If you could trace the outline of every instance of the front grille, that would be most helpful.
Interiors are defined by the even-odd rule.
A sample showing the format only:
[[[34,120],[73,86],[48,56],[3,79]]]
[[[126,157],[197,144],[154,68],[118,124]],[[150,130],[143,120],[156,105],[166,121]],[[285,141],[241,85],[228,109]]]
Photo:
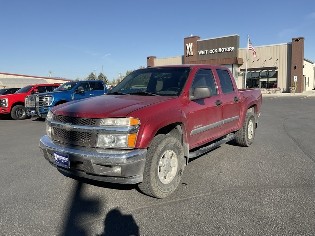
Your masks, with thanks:
[[[100,121],[99,119],[81,118],[66,116],[54,115],[53,120],[57,122],[70,124],[75,125],[90,126],[94,126],[99,125]]]
[[[47,97],[45,96],[37,96],[37,102],[39,107],[47,106],[48,104],[47,103],[47,99],[46,101]]]
[[[31,96],[27,96],[25,99],[25,107],[35,107],[35,95],[29,95]]]
[[[52,127],[52,139],[56,142],[57,142],[74,146],[96,147],[97,134],[79,131],[70,131],[62,129],[58,127]]]
[[[97,133],[89,132],[88,128],[86,131],[78,130],[74,130],[63,128],[59,126],[52,126],[52,139],[56,142],[69,145],[76,146],[92,147],[96,147],[97,139]],[[100,119],[81,118],[75,117],[66,116],[58,115],[54,115],[52,119],[53,121],[51,122],[55,122],[69,125],[86,126],[84,127],[91,126],[95,126],[99,124],[100,123]]]

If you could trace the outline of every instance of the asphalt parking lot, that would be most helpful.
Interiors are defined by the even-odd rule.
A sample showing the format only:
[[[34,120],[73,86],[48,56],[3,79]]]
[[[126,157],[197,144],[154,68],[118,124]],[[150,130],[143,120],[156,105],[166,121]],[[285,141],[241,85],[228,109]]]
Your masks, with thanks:
[[[18,121],[0,117],[0,235],[212,235],[315,235],[315,97],[295,96],[282,97],[266,96],[263,100],[262,113],[254,144],[246,149],[230,144],[224,144],[219,148],[189,163],[185,170],[182,183],[178,190],[168,198],[159,200],[141,194],[135,186],[126,186],[93,182],[80,182],[63,176],[44,159],[38,147],[39,139],[45,132],[45,122],[34,119]]]

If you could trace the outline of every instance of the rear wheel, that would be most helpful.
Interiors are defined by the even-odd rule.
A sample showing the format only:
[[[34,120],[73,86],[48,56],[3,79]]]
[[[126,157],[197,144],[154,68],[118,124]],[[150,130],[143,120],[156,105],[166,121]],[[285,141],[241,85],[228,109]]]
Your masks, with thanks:
[[[185,163],[183,147],[179,140],[172,136],[168,135],[157,135],[153,140],[148,150],[144,173],[143,176],[143,182],[139,184],[139,187],[142,192],[148,195],[158,198],[162,198],[166,197],[175,191],[178,186],[180,182],[181,178],[185,165]]]
[[[26,108],[22,105],[16,105],[12,108],[11,113],[11,117],[15,120],[23,120],[27,118],[28,117],[26,112]]]
[[[244,123],[241,129],[236,132],[236,136],[235,140],[238,145],[246,147],[250,146],[253,142],[254,141],[256,126],[255,117],[253,113],[247,113]]]

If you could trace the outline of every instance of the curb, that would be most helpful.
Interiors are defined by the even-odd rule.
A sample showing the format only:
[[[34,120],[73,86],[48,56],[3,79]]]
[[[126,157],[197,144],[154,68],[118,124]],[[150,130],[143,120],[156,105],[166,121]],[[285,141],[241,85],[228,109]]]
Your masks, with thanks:
[[[315,97],[315,92],[311,92],[313,93],[287,93],[270,94],[262,94],[262,97]]]

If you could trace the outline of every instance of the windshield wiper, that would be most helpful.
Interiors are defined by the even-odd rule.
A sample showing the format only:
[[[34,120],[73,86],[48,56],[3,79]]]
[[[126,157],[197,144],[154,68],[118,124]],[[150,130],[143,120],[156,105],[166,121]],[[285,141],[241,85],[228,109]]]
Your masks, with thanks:
[[[130,93],[130,95],[137,95],[152,96],[159,96],[159,95],[152,93],[144,91],[137,91],[139,92]]]

